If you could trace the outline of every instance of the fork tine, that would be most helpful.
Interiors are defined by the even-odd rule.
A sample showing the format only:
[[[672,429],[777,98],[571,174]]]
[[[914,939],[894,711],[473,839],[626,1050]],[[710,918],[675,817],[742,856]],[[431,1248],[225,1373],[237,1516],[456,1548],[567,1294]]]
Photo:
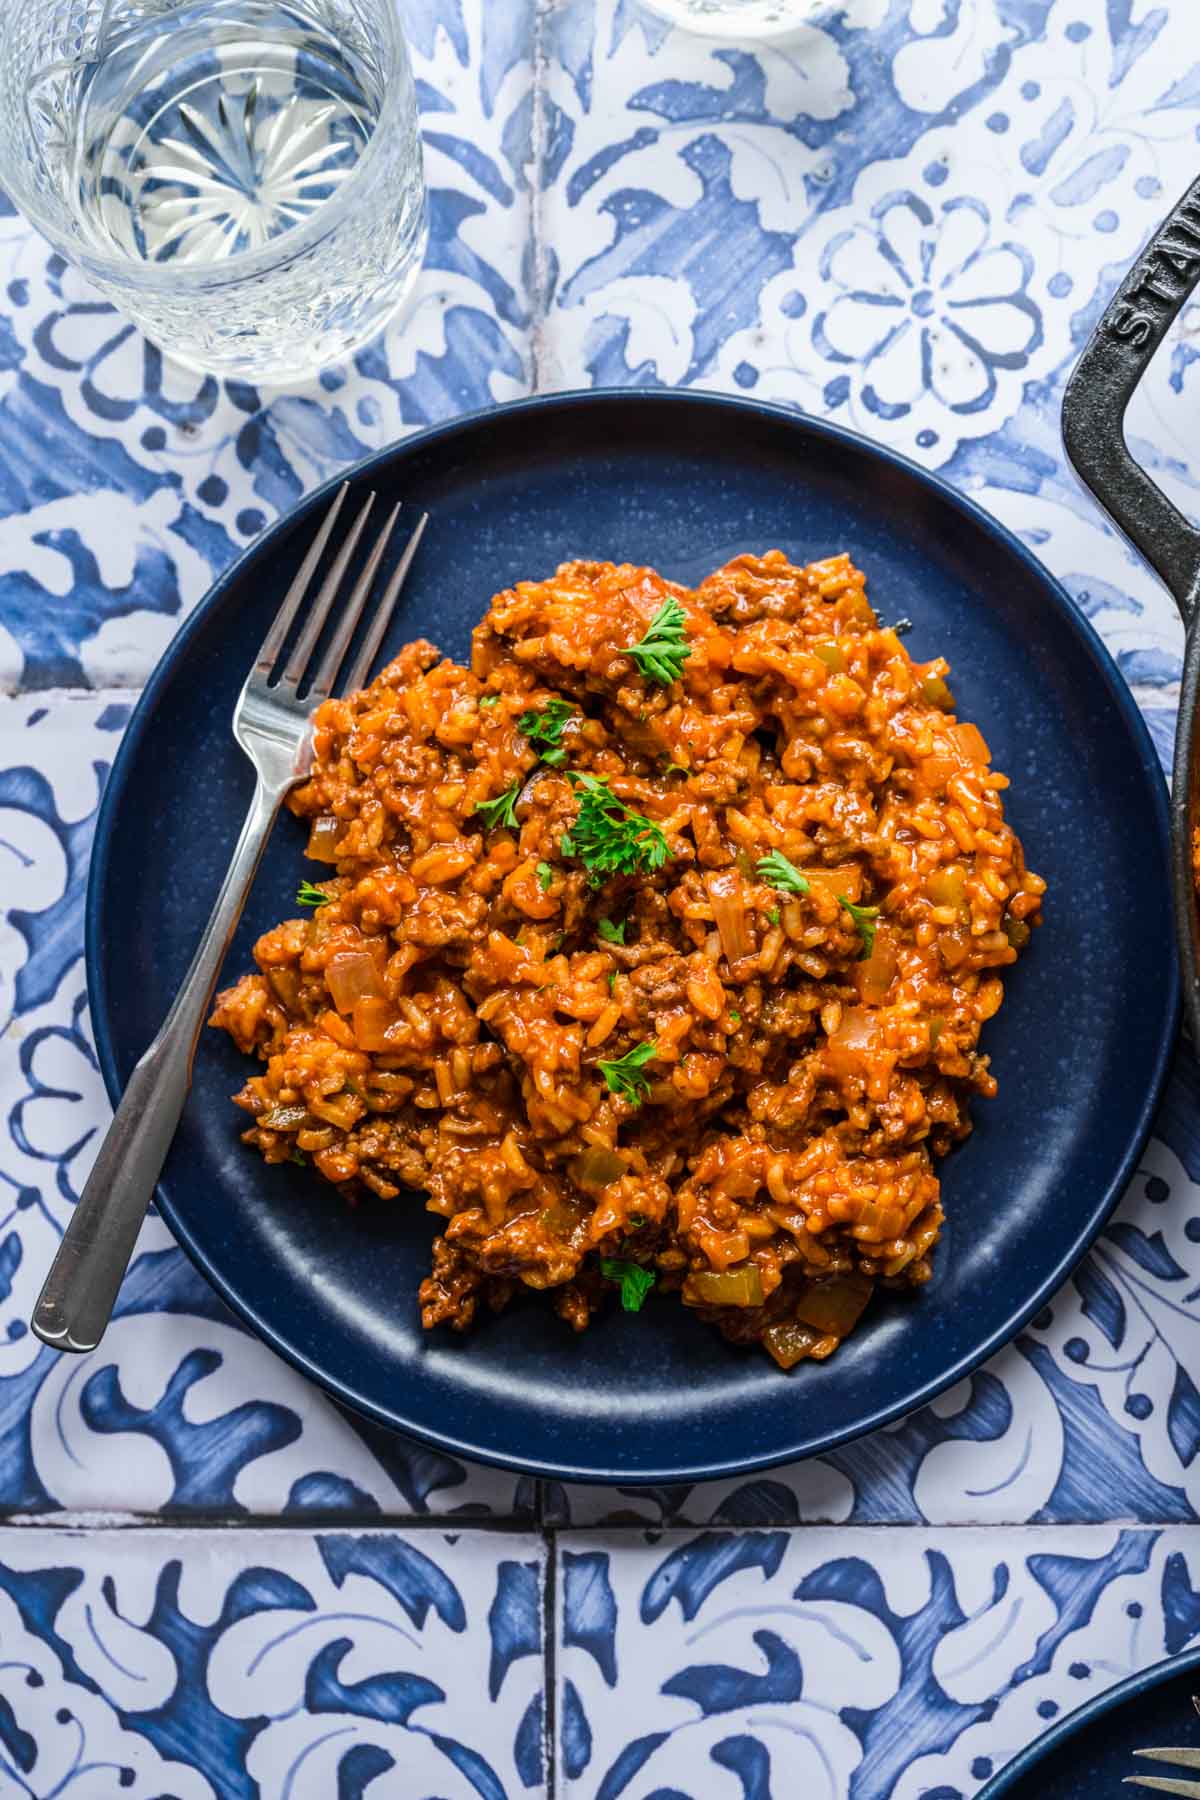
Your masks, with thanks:
[[[1124,1778],[1123,1785],[1134,1785],[1157,1791],[1184,1797],[1184,1800],[1200,1800],[1200,1782],[1179,1780],[1171,1778],[1152,1776],[1131,1776]]]
[[[373,491],[368,496],[348,532],[309,612],[278,686],[294,693],[302,678],[356,548],[376,497]]]
[[[1132,1754],[1148,1760],[1178,1764],[1183,1767],[1196,1770],[1200,1768],[1200,1749],[1185,1748],[1161,1747],[1136,1750]]]
[[[268,631],[258,654],[255,666],[261,673],[269,675],[272,671],[297,611],[306,593],[337,519],[348,491],[349,483],[342,483]]]
[[[309,689],[309,698],[325,698],[329,695],[372,588],[381,562],[390,541],[402,504],[398,502],[377,537],[366,564],[352,593],[340,612],[335,633]]]
[[[366,637],[351,671],[344,684],[343,691],[349,695],[366,685],[371,669],[391,620],[401,591],[429,521],[429,514],[423,513],[410,537],[369,626]]]

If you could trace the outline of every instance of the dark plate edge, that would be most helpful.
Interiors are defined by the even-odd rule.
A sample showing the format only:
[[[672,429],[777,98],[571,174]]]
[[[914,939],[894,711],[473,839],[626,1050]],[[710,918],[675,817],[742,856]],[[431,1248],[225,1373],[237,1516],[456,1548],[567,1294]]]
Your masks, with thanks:
[[[1065,1742],[1123,1704],[1190,1670],[1200,1668],[1200,1646],[1174,1657],[1169,1657],[1127,1678],[1080,1707],[1036,1739],[1001,1769],[975,1796],[975,1800],[1001,1800],[1012,1792],[1016,1784],[1035,1770],[1040,1762]]]
[[[544,413],[591,403],[720,408],[786,424],[801,433],[841,444],[875,463],[895,467],[970,520],[1024,564],[1091,653],[1140,750],[1143,767],[1148,771],[1166,871],[1170,838],[1168,792],[1146,723],[1099,634],[1074,604],[1063,586],[1010,530],[964,494],[916,462],[843,427],[782,406],[701,390],[594,388],[531,397],[463,415],[404,438],[335,475],[262,533],[219,577],[169,644],[139,699],[115,757],[96,818],[85,907],[85,961],[92,1026],[103,1080],[114,1106],[122,1090],[108,1026],[108,992],[103,973],[101,915],[111,829],[131,766],[161,693],[203,621],[246,566],[268,551],[274,538],[314,512],[343,481],[357,481],[408,450],[470,431],[498,414]],[[1047,1280],[977,1349],[900,1402],[804,1445],[728,1462],[627,1473],[506,1456],[444,1432],[433,1434],[327,1376],[230,1291],[211,1267],[173,1206],[156,1194],[157,1205],[176,1239],[221,1298],[269,1347],[349,1409],[451,1455],[540,1478],[607,1485],[645,1486],[727,1479],[819,1455],[906,1417],[974,1371],[1010,1341],[1059,1289],[1097,1237],[1119,1201],[1148,1140],[1167,1076],[1179,1023],[1181,996],[1177,964],[1173,961],[1158,1051],[1129,1148],[1088,1224],[1060,1258]]]

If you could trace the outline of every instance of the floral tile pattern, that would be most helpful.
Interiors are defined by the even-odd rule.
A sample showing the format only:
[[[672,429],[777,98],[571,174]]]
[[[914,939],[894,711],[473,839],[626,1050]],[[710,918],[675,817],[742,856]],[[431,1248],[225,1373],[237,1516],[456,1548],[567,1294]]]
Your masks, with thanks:
[[[1081,492],[1063,459],[1058,422],[1063,383],[1108,291],[1194,170],[1200,133],[1200,59],[1190,7],[1141,0],[842,0],[788,43],[752,49],[671,30],[631,0],[398,0],[414,48],[431,192],[432,253],[411,313],[352,364],[286,394],[183,375],[96,299],[0,198],[0,1050],[0,1517],[0,1610],[0,1786],[25,1795],[470,1800],[556,1793],[577,1800],[963,1800],[1053,1719],[1127,1673],[1195,1642],[1200,1622],[1200,1066],[1184,1046],[1144,1162],[1095,1253],[1018,1342],[934,1405],[867,1441],[741,1482],[657,1490],[544,1487],[441,1456],[346,1417],[240,1328],[152,1216],[102,1349],[79,1361],[40,1348],[25,1321],[108,1114],[89,1037],[82,959],[83,900],[96,803],[137,691],[184,615],[225,565],[317,481],[409,429],[539,388],[661,383],[739,392],[837,419],[935,469],[1009,525],[1064,583],[1114,653],[1168,762],[1183,636],[1170,599]],[[1200,300],[1187,308],[1129,412],[1130,444],[1181,507],[1197,512]],[[542,1628],[543,1594],[554,1594],[552,1655]]]
[[[542,1717],[541,1545],[534,1537],[424,1533],[110,1532],[99,1535],[25,1529],[0,1532],[0,1766],[11,1794],[194,1800],[357,1800],[368,1791],[416,1800],[510,1800],[545,1794]]]
[[[575,1800],[738,1800],[787,1792],[820,1800],[965,1800],[1050,1723],[1130,1674],[1190,1646],[1200,1631],[1200,1569],[1194,1532],[1110,1527],[1040,1530],[673,1532],[652,1538],[567,1535],[558,1542],[558,1792]]]

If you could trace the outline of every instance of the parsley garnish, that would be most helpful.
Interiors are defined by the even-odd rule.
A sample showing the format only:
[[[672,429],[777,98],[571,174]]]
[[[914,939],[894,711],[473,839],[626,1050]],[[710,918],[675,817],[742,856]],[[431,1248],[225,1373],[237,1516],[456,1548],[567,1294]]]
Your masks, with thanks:
[[[296,904],[316,909],[331,902],[332,897],[325,893],[322,888],[304,879],[301,884],[296,896]]]
[[[657,871],[672,856],[665,835],[657,825],[628,806],[613,793],[607,780],[571,772],[568,777],[580,792],[579,812],[569,832],[561,839],[562,854],[579,857],[591,873],[593,885],[599,885],[606,875]]]
[[[773,851],[759,860],[757,870],[759,877],[779,889],[798,894],[811,893],[811,884],[786,857],[777,851]],[[865,906],[854,903],[842,895],[837,895],[838,903],[849,915],[862,941],[861,959],[870,956],[873,950],[879,912],[878,906]],[[778,922],[779,914],[777,908],[768,915],[772,925]]]
[[[558,767],[563,761],[567,752],[561,747],[562,732],[567,721],[575,715],[575,708],[562,700],[551,699],[542,710],[531,709],[522,714],[517,722],[518,729],[539,751],[542,762]]]
[[[628,919],[615,922],[607,918],[600,918],[597,923],[597,931],[600,938],[606,942],[624,945]]]
[[[544,861],[538,861],[536,871],[539,884],[543,891],[548,890],[554,880],[554,872],[552,866]]]
[[[758,860],[757,871],[759,878],[782,891],[805,895],[811,891],[809,882],[786,857],[776,850]]]
[[[510,788],[492,800],[481,802],[475,809],[475,813],[482,817],[488,830],[503,826],[515,829],[517,825],[515,813],[515,805],[520,789],[520,782],[514,782]]]
[[[608,982],[608,988],[611,996],[614,990],[617,978],[616,970],[609,973]]]
[[[668,686],[680,677],[685,662],[691,653],[686,632],[686,615],[678,600],[671,595],[658,610],[641,640],[635,645],[625,646],[626,654],[631,656],[643,677]]]
[[[636,1212],[631,1212],[628,1216],[628,1223],[634,1229],[639,1229],[645,1225],[646,1219],[644,1215]]]
[[[741,1014],[736,1010],[731,1010],[730,1015],[731,1024],[735,1027],[741,1024]]]
[[[290,1160],[294,1163],[300,1166],[307,1166],[307,1157],[298,1149],[293,1149],[290,1155]]]
[[[878,906],[863,906],[855,904],[843,896],[838,896],[839,903],[850,916],[862,940],[863,948],[859,960],[867,958],[873,953],[878,918],[880,910]]]
[[[776,907],[769,910],[767,915],[769,923],[773,926],[777,926],[780,921],[780,909]]]
[[[603,1258],[601,1262],[601,1272],[606,1279],[619,1284],[622,1308],[628,1312],[638,1312],[657,1279],[655,1271],[624,1259]]]
[[[656,1043],[652,1040],[636,1046],[619,1059],[599,1061],[598,1066],[610,1091],[624,1098],[634,1107],[639,1107],[650,1092],[648,1079],[643,1072],[644,1066],[656,1056]]]
[[[489,708],[498,704],[501,696],[497,694],[493,694],[484,697],[479,700],[478,704],[480,708]]]

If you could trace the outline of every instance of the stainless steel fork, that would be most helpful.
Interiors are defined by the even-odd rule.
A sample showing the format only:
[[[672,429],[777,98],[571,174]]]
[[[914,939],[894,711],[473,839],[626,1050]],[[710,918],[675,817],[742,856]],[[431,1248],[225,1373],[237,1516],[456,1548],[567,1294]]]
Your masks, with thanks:
[[[1179,1779],[1175,1777],[1147,1775],[1135,1775],[1125,1778],[1123,1785],[1134,1785],[1161,1792],[1186,1797],[1186,1800],[1200,1800],[1200,1781]],[[1163,1747],[1138,1750],[1133,1753],[1150,1761],[1177,1765],[1185,1769],[1200,1770],[1200,1749]]]
[[[284,794],[309,774],[312,760],[312,714],[330,696],[370,597],[401,508],[397,504],[373,543],[361,573],[340,612],[331,639],[303,698],[299,691],[376,499],[371,493],[352,524],[304,620],[290,656],[279,670],[285,643],[309,591],[348,491],[342,484],[265,639],[238,698],[233,719],[234,737],[254,766],[257,778],[254,798],[209,921],[178,994],[158,1034],[134,1070],[50,1270],[32,1318],[33,1330],[48,1346],[77,1353],[93,1350],[103,1335],[142,1222],[179,1123],[189,1088],[196,1048],[215,984]],[[366,683],[428,520],[422,514],[373,613],[343,691],[351,692]]]

